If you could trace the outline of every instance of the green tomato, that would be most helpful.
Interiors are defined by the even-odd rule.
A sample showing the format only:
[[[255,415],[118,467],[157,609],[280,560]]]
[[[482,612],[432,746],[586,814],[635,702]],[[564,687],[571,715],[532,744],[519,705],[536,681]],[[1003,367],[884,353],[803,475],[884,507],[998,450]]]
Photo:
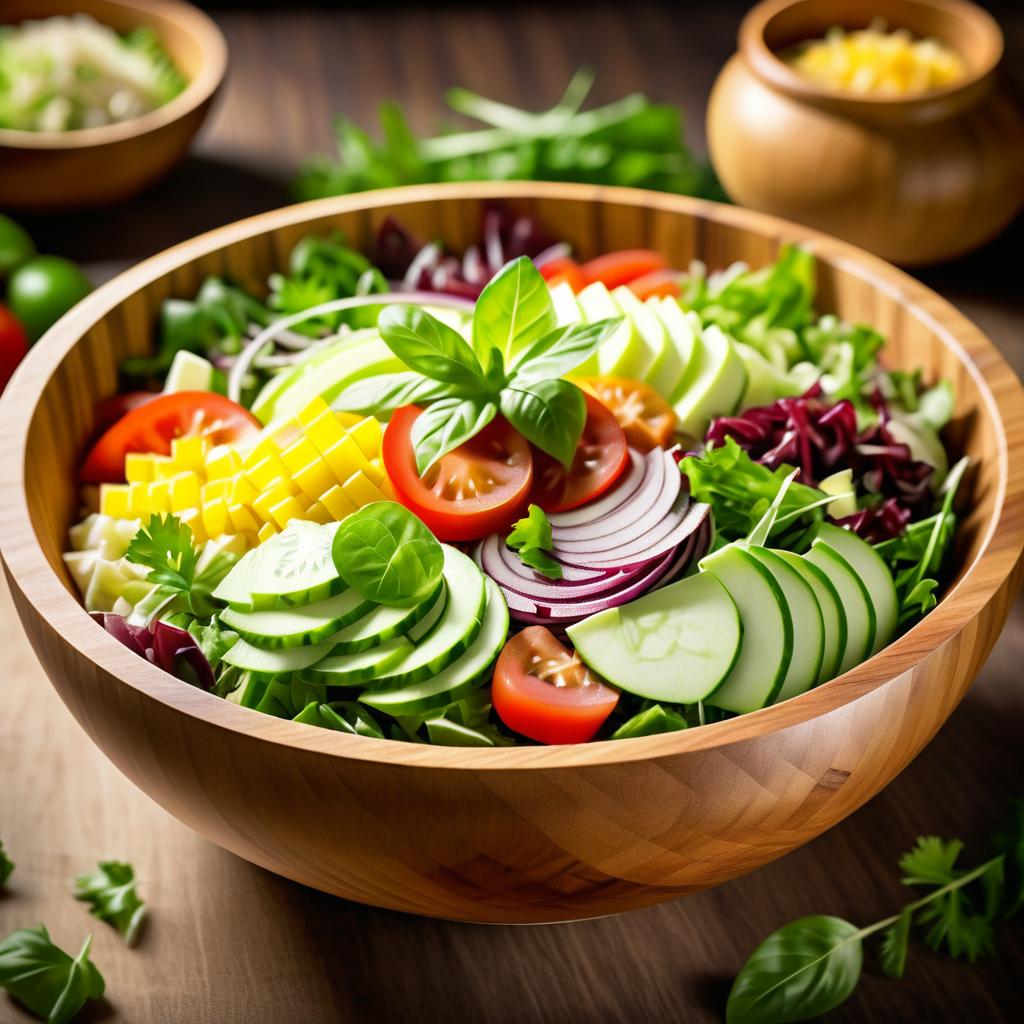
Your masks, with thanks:
[[[20,266],[35,256],[36,252],[35,246],[31,238],[23,228],[5,215],[0,214],[0,280],[6,278]]]
[[[7,302],[10,309],[21,322],[32,344],[66,312],[92,290],[90,282],[76,265],[60,257],[52,256],[39,256],[30,260],[17,269],[8,282]]]

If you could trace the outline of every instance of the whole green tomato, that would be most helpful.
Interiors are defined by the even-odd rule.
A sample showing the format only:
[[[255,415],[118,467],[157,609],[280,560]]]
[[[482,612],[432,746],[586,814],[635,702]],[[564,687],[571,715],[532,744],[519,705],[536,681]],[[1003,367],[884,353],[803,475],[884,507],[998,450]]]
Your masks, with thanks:
[[[7,304],[24,327],[32,344],[58,319],[92,290],[91,284],[80,269],[68,260],[54,256],[38,256],[21,265],[8,280]]]
[[[0,213],[0,280],[4,279],[20,266],[36,255],[36,248],[31,238],[25,230],[12,220]]]

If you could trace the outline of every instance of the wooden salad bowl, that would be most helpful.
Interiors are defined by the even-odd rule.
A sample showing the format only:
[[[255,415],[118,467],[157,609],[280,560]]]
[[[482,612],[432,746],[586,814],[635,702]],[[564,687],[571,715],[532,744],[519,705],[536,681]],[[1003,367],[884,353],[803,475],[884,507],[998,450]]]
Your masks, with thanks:
[[[901,272],[843,242],[749,210],[647,192],[558,184],[506,183],[415,187],[326,200],[278,210],[212,232],[156,256],[101,287],[61,320],[28,355],[0,403],[0,533],[3,561],[21,620],[52,683],[81,725],[122,771],[168,811],[219,845],[261,866],[310,886],[360,902],[438,917],[493,923],[555,922],[639,908],[713,886],[771,861],[835,825],[889,783],[929,741],[960,701],[993,647],[1020,583],[1024,539],[1024,390],[986,336],[945,301]],[[718,268],[741,258],[756,266],[775,259],[781,241],[797,240],[817,254],[820,309],[873,324],[887,336],[889,365],[921,368],[928,378],[950,377],[957,391],[956,415],[946,440],[974,460],[963,498],[954,580],[934,612],[879,654],[835,680],[783,704],[707,727],[644,738],[559,747],[447,748],[350,736],[256,713],[186,685],[132,654],[89,618],[60,561],[68,527],[77,515],[76,469],[99,400],[115,392],[119,361],[148,351],[159,304],[168,296],[191,296],[208,273],[262,282],[304,233],[339,228],[357,246],[367,246],[388,213],[424,237],[440,237],[456,248],[474,241],[483,203],[497,199],[535,215],[585,257],[617,248],[652,246],[681,268],[697,257]]]
[[[111,205],[135,195],[168,173],[185,155],[192,140],[203,123],[227,70],[227,45],[218,27],[206,14],[182,0],[4,0],[0,8],[0,26],[59,15],[85,14],[120,32],[144,26],[155,28],[162,44],[189,81],[185,89],[170,102],[140,117],[101,127],[62,132],[19,131],[0,128],[0,209],[56,210]]]

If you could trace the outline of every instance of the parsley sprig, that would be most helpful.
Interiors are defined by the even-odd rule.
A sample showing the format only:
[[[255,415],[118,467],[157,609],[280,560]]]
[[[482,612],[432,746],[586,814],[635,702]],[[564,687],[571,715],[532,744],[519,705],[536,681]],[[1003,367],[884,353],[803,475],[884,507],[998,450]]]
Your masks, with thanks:
[[[548,554],[552,547],[552,528],[547,516],[539,506],[532,504],[528,506],[528,515],[516,522],[506,541],[507,545],[517,552],[522,563],[552,580],[560,580],[563,576],[563,566]]]
[[[75,899],[91,903],[90,914],[115,926],[123,934],[126,945],[131,946],[135,944],[139,929],[146,912],[145,904],[137,894],[137,881],[132,865],[122,861],[104,861],[99,863],[96,870],[79,876],[75,880]]]

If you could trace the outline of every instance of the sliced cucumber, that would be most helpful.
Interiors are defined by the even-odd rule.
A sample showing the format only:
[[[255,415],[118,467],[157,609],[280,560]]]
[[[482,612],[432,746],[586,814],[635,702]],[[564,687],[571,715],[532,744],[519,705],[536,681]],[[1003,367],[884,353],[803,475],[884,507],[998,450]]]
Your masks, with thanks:
[[[443,574],[440,589],[425,616],[407,630],[406,636],[415,644],[419,644],[436,628],[443,617],[447,608],[449,597],[448,587]]]
[[[661,588],[622,606],[599,612],[567,628],[567,633],[584,662],[619,688],[649,699],[690,705],[711,696],[730,673],[740,651],[743,628],[736,604],[714,574],[699,574]]]
[[[436,626],[419,641],[409,637],[415,645],[406,657],[371,682],[371,689],[379,690],[412,684],[436,674],[456,660],[475,640],[480,631],[486,603],[485,577],[470,558],[449,545],[443,545],[445,559],[442,573],[448,593],[448,603]],[[421,623],[410,632],[418,632]]]
[[[699,361],[692,379],[685,383],[681,392],[672,398],[678,421],[678,429],[691,437],[703,437],[709,422],[713,417],[731,414],[737,406],[746,387],[746,370],[732,343],[717,325],[710,325],[703,330],[698,351]]]
[[[722,686],[706,700],[709,704],[727,710],[742,713],[765,707],[775,699],[785,679],[793,651],[793,625],[783,592],[769,570],[750,553],[737,545],[728,545],[701,560],[700,569],[716,576],[736,603],[743,626],[743,636],[739,657]]]
[[[605,340],[596,354],[596,368],[591,360],[573,372],[580,376],[597,372],[606,375],[642,380],[654,357],[654,353],[639,332],[632,319],[625,317],[619,327]],[[587,321],[592,322],[607,318],[622,318],[622,312],[611,293],[604,284],[597,282],[589,285],[580,292],[577,299]]]
[[[820,523],[815,530],[815,537],[830,546],[848,562],[864,584],[875,612],[876,625],[870,654],[876,653],[890,642],[896,630],[898,619],[898,599],[892,575],[885,563],[872,546],[850,531],[827,523]]]
[[[764,547],[752,546],[746,549],[769,570],[782,591],[792,620],[794,633],[793,652],[783,683],[775,699],[776,703],[798,695],[812,688],[818,680],[824,655],[824,620],[815,592],[800,572],[779,556],[777,552]]]
[[[305,678],[320,684],[348,686],[367,682],[386,672],[409,655],[413,648],[410,642],[404,637],[395,637],[367,650],[353,654],[331,655],[311,667],[305,674]]]
[[[846,645],[847,633],[846,616],[838,593],[826,574],[819,567],[798,554],[785,550],[778,549],[774,552],[800,573],[815,592],[824,625],[824,652],[817,685],[833,678],[837,674]]]
[[[551,300],[555,311],[557,326],[564,326],[581,322],[583,318],[583,313],[578,302],[574,291],[568,281],[563,281],[550,289]]]
[[[329,655],[334,643],[330,639],[323,643],[304,647],[280,649],[265,649],[258,647],[243,639],[238,639],[225,654],[222,660],[224,664],[233,665],[244,670],[264,675],[274,675],[307,669]]]
[[[675,350],[681,370],[677,375],[667,373],[656,360],[650,371],[649,381],[668,401],[680,394],[696,373],[700,360],[701,343],[700,332],[700,321],[696,314],[685,314],[678,301],[669,297],[647,299],[647,303],[658,316],[665,328],[672,346]]]
[[[363,695],[359,700],[374,708],[394,716],[420,714],[433,708],[444,707],[461,699],[478,687],[484,674],[488,672],[503,647],[508,633],[509,617],[508,610],[500,588],[488,577],[485,582],[487,593],[487,603],[481,628],[474,641],[463,654],[436,675],[417,683],[394,690],[374,690]]]
[[[631,320],[645,347],[642,366],[638,365],[636,370],[642,370],[643,375],[634,379],[648,381],[656,364],[659,364],[664,373],[663,359],[676,355],[676,349],[670,343],[666,329],[658,316],[626,286],[619,286],[611,294],[623,314]]]
[[[332,554],[332,543],[340,523],[323,525],[294,519],[284,531],[247,553],[232,569],[213,593],[214,597],[244,611],[291,607],[318,602],[344,589],[345,585],[335,566]]]
[[[358,653],[376,646],[385,641],[406,633],[414,626],[423,621],[439,601],[443,610],[444,594],[444,583],[440,581],[434,593],[426,600],[410,608],[376,605],[361,618],[340,629],[334,636],[335,646],[332,653],[337,655]]]
[[[836,674],[842,674],[869,656],[872,649],[876,627],[875,611],[866,588],[855,571],[843,557],[826,543],[817,540],[803,557],[825,574],[837,592],[846,619],[847,629],[846,642]]]
[[[289,648],[318,644],[334,636],[343,628],[380,608],[354,590],[346,590],[325,600],[295,608],[248,612],[242,612],[229,607],[220,613],[221,621],[240,634],[242,638],[261,648]],[[402,609],[407,614],[416,609]]]

